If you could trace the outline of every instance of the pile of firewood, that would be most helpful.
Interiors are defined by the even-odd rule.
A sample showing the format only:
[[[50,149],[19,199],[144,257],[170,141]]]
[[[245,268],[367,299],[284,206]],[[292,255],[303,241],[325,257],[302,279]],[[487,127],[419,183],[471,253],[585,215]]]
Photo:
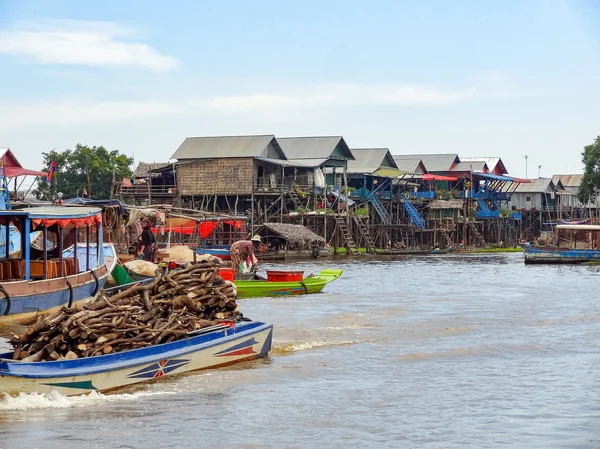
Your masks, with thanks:
[[[117,352],[170,342],[181,338],[194,331],[218,324],[223,321],[237,321],[243,317],[237,309],[235,284],[222,279],[218,274],[219,266],[211,261],[202,261],[170,272],[164,276],[158,271],[155,279],[148,284],[135,286],[110,297],[102,291],[98,298],[80,308],[62,308],[56,313],[39,319],[22,333],[11,337],[11,342],[15,349],[13,359],[31,361],[73,359]]]

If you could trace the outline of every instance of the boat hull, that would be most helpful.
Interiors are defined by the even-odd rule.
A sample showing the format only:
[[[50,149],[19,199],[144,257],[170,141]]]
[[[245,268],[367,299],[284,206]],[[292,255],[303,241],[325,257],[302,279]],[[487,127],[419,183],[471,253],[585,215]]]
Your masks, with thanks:
[[[230,246],[213,246],[215,247],[197,248],[195,250],[198,255],[204,255],[206,254],[215,256],[223,260],[231,260],[230,250]]]
[[[525,264],[578,264],[590,262],[600,262],[600,250],[594,250],[574,249],[551,247],[542,247],[524,246],[524,258]]]
[[[271,348],[273,327],[269,324],[254,322],[243,322],[229,328],[223,329],[173,342],[119,353],[72,360],[26,363],[9,361],[0,358],[0,393],[13,395],[23,393],[47,393],[55,391],[68,396],[84,394],[94,391],[103,392],[182,373],[228,365],[246,360],[267,356]]]
[[[278,282],[273,282],[258,280],[238,280],[234,281],[237,289],[237,297],[240,298],[274,296],[283,296],[309,294],[321,292],[326,285],[336,279],[342,274],[342,270],[332,270],[323,270],[316,276],[304,278],[302,281]]]

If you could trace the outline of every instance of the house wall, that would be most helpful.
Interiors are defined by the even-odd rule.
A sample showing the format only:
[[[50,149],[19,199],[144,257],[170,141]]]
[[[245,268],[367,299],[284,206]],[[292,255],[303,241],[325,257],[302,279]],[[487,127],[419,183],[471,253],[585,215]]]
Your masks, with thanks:
[[[510,208],[515,208],[518,210],[522,210],[541,209],[542,205],[542,194],[533,192],[516,192],[511,194],[511,198],[508,204]]]
[[[177,185],[181,195],[202,195],[206,194],[227,195],[252,195],[254,158],[215,158],[215,159],[201,160],[183,164],[177,166]]]
[[[508,203],[509,208],[514,208],[517,210],[529,210],[533,209],[540,210],[545,210],[558,208],[560,199],[559,196],[553,193],[525,192],[517,192],[512,193],[510,201]]]

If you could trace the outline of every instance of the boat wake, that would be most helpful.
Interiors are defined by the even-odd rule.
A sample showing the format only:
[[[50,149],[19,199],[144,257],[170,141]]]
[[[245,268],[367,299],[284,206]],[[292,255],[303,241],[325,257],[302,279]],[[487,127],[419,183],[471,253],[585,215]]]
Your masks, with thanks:
[[[95,392],[80,396],[73,396],[67,397],[55,391],[43,394],[34,393],[28,394],[22,393],[17,396],[10,396],[8,395],[0,396],[0,412],[5,411],[21,411],[45,409],[61,409],[96,406],[103,404],[124,401],[133,401],[138,400],[143,397],[168,394],[174,394],[174,392],[162,391],[152,392],[140,391],[142,392],[119,394],[103,394]]]
[[[285,355],[297,352],[301,352],[319,348],[354,345],[360,342],[358,341],[337,341],[315,340],[310,341],[278,341],[274,343],[271,354],[276,355]]]

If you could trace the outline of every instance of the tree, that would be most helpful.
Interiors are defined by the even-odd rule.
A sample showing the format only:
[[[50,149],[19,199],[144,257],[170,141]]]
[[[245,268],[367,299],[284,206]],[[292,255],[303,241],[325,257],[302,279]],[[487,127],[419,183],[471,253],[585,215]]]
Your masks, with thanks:
[[[585,146],[582,155],[582,161],[584,165],[584,173],[578,193],[578,199],[582,204],[586,204],[591,201],[592,202],[596,200],[600,193],[600,136],[597,136],[593,144]]]
[[[89,198],[104,199],[110,197],[112,184],[112,180],[131,176],[132,172],[130,167],[134,160],[114,150],[110,152],[103,147],[90,147],[77,144],[74,150],[65,150],[61,152],[53,151],[42,153],[45,170],[47,170],[53,160],[56,160],[56,168],[51,183],[42,180],[38,182],[38,187],[33,192],[37,199],[55,200],[59,191],[66,198],[81,196],[85,190]]]

